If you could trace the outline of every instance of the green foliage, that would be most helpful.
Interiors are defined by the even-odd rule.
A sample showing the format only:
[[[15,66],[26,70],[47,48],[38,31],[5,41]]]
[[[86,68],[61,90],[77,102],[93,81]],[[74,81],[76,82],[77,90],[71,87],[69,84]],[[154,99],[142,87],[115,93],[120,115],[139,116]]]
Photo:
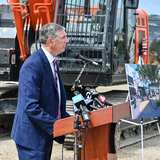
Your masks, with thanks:
[[[137,65],[136,71],[138,72],[139,76],[141,81],[143,81],[147,83],[147,82],[150,83],[154,83],[158,88],[159,91],[160,89],[159,90],[160,80],[160,74],[159,76],[160,71],[160,67],[157,65]],[[159,95],[159,100],[160,98],[160,93]]]
[[[140,80],[145,82],[149,82],[149,81],[153,83],[157,83],[157,85],[158,85],[160,81],[159,70],[160,72],[160,67],[157,65],[137,65],[136,71],[137,71],[140,77]]]
[[[155,38],[152,42],[149,49],[151,53],[153,51],[154,51],[158,53],[160,52],[160,40],[158,40]]]
[[[156,99],[155,100],[157,103],[158,107],[160,107],[160,100]]]

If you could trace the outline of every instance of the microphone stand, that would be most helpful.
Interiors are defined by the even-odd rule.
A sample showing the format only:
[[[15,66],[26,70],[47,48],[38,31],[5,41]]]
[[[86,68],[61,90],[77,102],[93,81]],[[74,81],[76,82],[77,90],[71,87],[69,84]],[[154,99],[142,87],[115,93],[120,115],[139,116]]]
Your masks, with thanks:
[[[79,80],[80,78],[87,64],[88,63],[84,63],[84,65],[81,71],[77,77],[71,89],[71,91],[74,91],[75,90],[75,86],[76,86],[80,87],[78,86]]]
[[[85,122],[84,121],[84,126],[81,126],[81,121],[79,121],[79,116],[80,114],[82,118],[83,117],[81,111],[81,109],[78,109],[78,115],[76,115],[74,123],[74,129],[78,129],[78,133],[77,140],[78,141],[77,144],[78,156],[78,160],[81,160],[81,156],[82,142],[82,134],[81,129],[87,129],[88,127],[87,123]],[[88,63],[84,62],[84,65],[81,71],[77,77],[71,89],[71,91],[75,91],[75,88],[79,88],[79,87],[83,88],[81,87],[83,86],[79,85],[80,81],[81,80],[79,80],[87,64]]]
[[[78,160],[81,160],[81,156],[82,142],[82,134],[81,129],[87,129],[88,127],[88,126],[85,122],[85,126],[81,126],[81,121],[79,121],[79,117],[78,114],[75,118],[74,125],[74,129],[78,129],[78,133],[77,140],[78,141],[77,144],[78,156]]]

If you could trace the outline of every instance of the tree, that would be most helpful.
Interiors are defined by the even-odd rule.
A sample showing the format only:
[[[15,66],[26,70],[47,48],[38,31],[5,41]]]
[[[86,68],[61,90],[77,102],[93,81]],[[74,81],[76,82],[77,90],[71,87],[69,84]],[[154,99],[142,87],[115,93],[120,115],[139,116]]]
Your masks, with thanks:
[[[138,72],[140,80],[145,82],[148,83],[150,82],[155,84],[158,89],[159,92],[160,78],[160,74],[159,76],[160,71],[160,67],[157,65],[137,65],[136,71]],[[160,98],[160,93],[159,95],[159,100]]]
[[[160,52],[160,40],[154,39],[151,44],[150,47],[149,51],[150,49],[150,52],[154,51],[158,53]]]

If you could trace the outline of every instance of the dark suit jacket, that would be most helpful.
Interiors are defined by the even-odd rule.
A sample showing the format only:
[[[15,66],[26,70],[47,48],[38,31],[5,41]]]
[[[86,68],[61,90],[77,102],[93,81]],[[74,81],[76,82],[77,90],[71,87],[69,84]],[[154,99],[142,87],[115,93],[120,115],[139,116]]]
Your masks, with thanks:
[[[41,48],[34,53],[26,60],[21,68],[20,72],[19,83],[18,102],[11,134],[11,138],[13,138],[16,143],[25,147],[38,150],[47,151],[51,147],[53,139],[53,125],[56,120],[58,112],[58,106],[59,98],[54,79],[53,74],[51,70],[50,65],[47,58]],[[58,73],[59,77],[61,92],[61,115],[63,119],[70,116],[66,111],[66,95],[62,80],[58,68]],[[58,138],[59,142],[63,142],[64,138],[63,136]]]

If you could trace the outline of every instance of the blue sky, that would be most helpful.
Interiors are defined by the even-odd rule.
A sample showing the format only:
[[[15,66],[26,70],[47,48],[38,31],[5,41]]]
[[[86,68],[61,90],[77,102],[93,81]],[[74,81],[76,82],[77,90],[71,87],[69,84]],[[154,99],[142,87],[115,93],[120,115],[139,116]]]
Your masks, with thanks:
[[[139,9],[141,9],[145,10],[148,15],[153,14],[155,14],[160,15],[160,0],[139,0]]]
[[[7,0],[0,0],[0,4],[7,4]]]
[[[148,15],[153,14],[155,14],[160,15],[160,0],[139,0],[139,8],[145,10],[146,11]],[[6,3],[7,0],[0,0],[0,4],[7,4],[7,1]]]

